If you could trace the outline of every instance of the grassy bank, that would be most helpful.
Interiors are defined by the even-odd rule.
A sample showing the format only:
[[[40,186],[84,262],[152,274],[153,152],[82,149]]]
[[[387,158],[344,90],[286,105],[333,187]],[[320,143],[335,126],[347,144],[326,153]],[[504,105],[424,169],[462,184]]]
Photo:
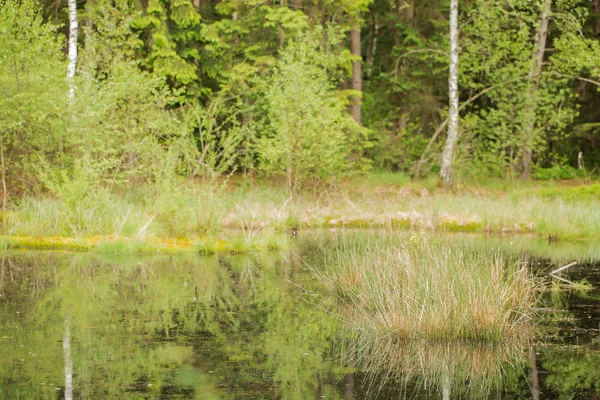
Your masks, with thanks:
[[[100,249],[99,242],[123,242],[141,249],[137,243],[144,243],[149,251],[171,249],[185,250],[206,243],[207,251],[238,251],[285,246],[286,237],[300,229],[340,227],[369,228],[390,227],[433,231],[511,233],[530,233],[552,239],[582,240],[600,236],[600,184],[579,185],[575,182],[563,183],[525,183],[505,181],[489,181],[484,185],[474,183],[457,185],[452,192],[440,188],[435,178],[412,182],[405,174],[375,173],[368,176],[349,179],[335,186],[302,192],[293,200],[289,198],[285,184],[234,178],[225,183],[197,184],[191,182],[171,183],[149,187],[141,187],[121,193],[117,190],[61,190],[59,195],[13,199],[0,217],[5,244],[12,247],[27,246],[43,247],[62,246],[84,249]]]

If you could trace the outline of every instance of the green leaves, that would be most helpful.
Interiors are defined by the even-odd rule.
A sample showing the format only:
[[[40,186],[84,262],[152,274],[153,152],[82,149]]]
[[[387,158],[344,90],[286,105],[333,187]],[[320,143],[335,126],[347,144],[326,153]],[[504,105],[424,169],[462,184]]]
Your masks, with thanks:
[[[69,156],[66,152],[73,142],[67,131],[68,113],[66,65],[62,51],[61,37],[56,34],[56,27],[42,22],[41,12],[34,1],[0,1],[0,88],[0,139],[4,154],[9,192],[17,194],[26,182],[35,182],[35,162],[38,156],[43,156],[55,163],[66,162]]]
[[[282,28],[286,34],[291,35],[295,37],[301,34],[309,27],[307,16],[301,11],[293,11],[292,9],[285,7],[275,8],[266,6],[262,6],[265,12],[265,20],[264,27],[269,28]]]
[[[144,12],[132,22],[131,27],[139,32],[140,36],[144,39],[142,65],[158,75],[167,79],[173,88],[182,89],[180,102],[185,103],[204,92],[201,87],[201,76],[198,64],[201,59],[201,50],[200,45],[203,41],[201,16],[195,9],[190,1],[184,0],[165,1],[161,0],[150,0]]]
[[[281,54],[281,58],[272,72],[265,80],[265,100],[270,130],[270,134],[261,136],[259,140],[259,150],[260,169],[267,174],[286,174],[291,193],[305,184],[311,182],[328,182],[340,177],[350,170],[351,164],[348,157],[352,150],[353,138],[361,135],[361,129],[346,112],[346,103],[336,96],[325,70],[319,62],[323,53],[318,43],[312,37],[308,36],[299,41],[291,42]]]

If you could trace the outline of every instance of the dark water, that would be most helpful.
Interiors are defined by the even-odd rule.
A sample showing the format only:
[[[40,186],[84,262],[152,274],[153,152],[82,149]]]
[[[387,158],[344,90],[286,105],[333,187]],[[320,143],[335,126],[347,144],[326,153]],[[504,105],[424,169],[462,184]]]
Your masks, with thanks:
[[[550,244],[532,239],[489,239],[468,237],[463,239],[477,246],[496,246],[534,260],[538,274],[577,259],[581,263],[561,275],[573,281],[587,280],[593,287],[591,291],[560,290],[546,293],[539,309],[537,333],[525,342],[507,347],[468,343],[390,343],[364,368],[353,368],[338,337],[342,322],[328,310],[325,293],[307,265],[319,264],[319,240],[300,238],[294,251],[240,256],[193,257],[189,256],[118,257],[54,252],[17,251],[0,253],[0,399],[239,399],[386,399],[479,398],[597,399],[600,394],[600,259],[592,245]]]

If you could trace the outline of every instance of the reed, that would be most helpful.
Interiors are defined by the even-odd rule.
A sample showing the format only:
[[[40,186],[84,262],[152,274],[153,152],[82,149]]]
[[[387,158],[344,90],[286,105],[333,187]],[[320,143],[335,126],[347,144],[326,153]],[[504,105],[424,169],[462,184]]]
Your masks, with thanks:
[[[406,339],[425,338],[439,340],[470,339],[496,342],[519,335],[531,328],[530,323],[537,294],[538,285],[524,264],[507,262],[499,253],[468,252],[465,248],[447,246],[437,239],[423,234],[413,233],[394,246],[375,240],[363,246],[340,249],[329,256],[325,269],[316,272],[318,277],[338,302],[341,316],[352,323],[356,331],[376,337],[389,336]]]
[[[459,341],[399,340],[389,336],[380,338],[348,337],[342,336],[339,346],[345,356],[344,362],[348,365],[352,365],[365,372],[366,378],[362,384],[373,399],[385,384],[390,383],[397,387],[410,387],[414,385],[423,390],[428,398],[439,398],[439,393],[445,391],[451,394],[452,398],[499,398],[507,379],[513,378],[525,372],[530,349],[527,341],[519,341],[511,340],[500,343],[471,342]]]

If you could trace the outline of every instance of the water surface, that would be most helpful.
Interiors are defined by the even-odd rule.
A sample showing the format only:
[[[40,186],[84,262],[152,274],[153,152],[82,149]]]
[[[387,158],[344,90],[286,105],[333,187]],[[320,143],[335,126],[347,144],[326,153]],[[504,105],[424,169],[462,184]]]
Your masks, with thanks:
[[[589,292],[565,291],[547,292],[538,308],[537,334],[525,342],[509,346],[463,343],[405,343],[395,340],[377,343],[378,348],[363,349],[361,363],[354,363],[357,350],[341,338],[344,322],[330,309],[327,297],[310,268],[319,268],[330,234],[301,236],[293,251],[235,256],[182,256],[114,257],[89,254],[33,251],[8,251],[0,256],[0,399],[112,398],[119,399],[336,399],[524,398],[597,399],[600,392],[600,258],[594,245],[556,244],[525,237],[492,238],[452,236],[449,240],[462,240],[475,248],[496,247],[531,260],[536,273],[543,275],[556,266],[576,260],[581,262],[561,275],[575,282],[585,278],[594,286]]]

